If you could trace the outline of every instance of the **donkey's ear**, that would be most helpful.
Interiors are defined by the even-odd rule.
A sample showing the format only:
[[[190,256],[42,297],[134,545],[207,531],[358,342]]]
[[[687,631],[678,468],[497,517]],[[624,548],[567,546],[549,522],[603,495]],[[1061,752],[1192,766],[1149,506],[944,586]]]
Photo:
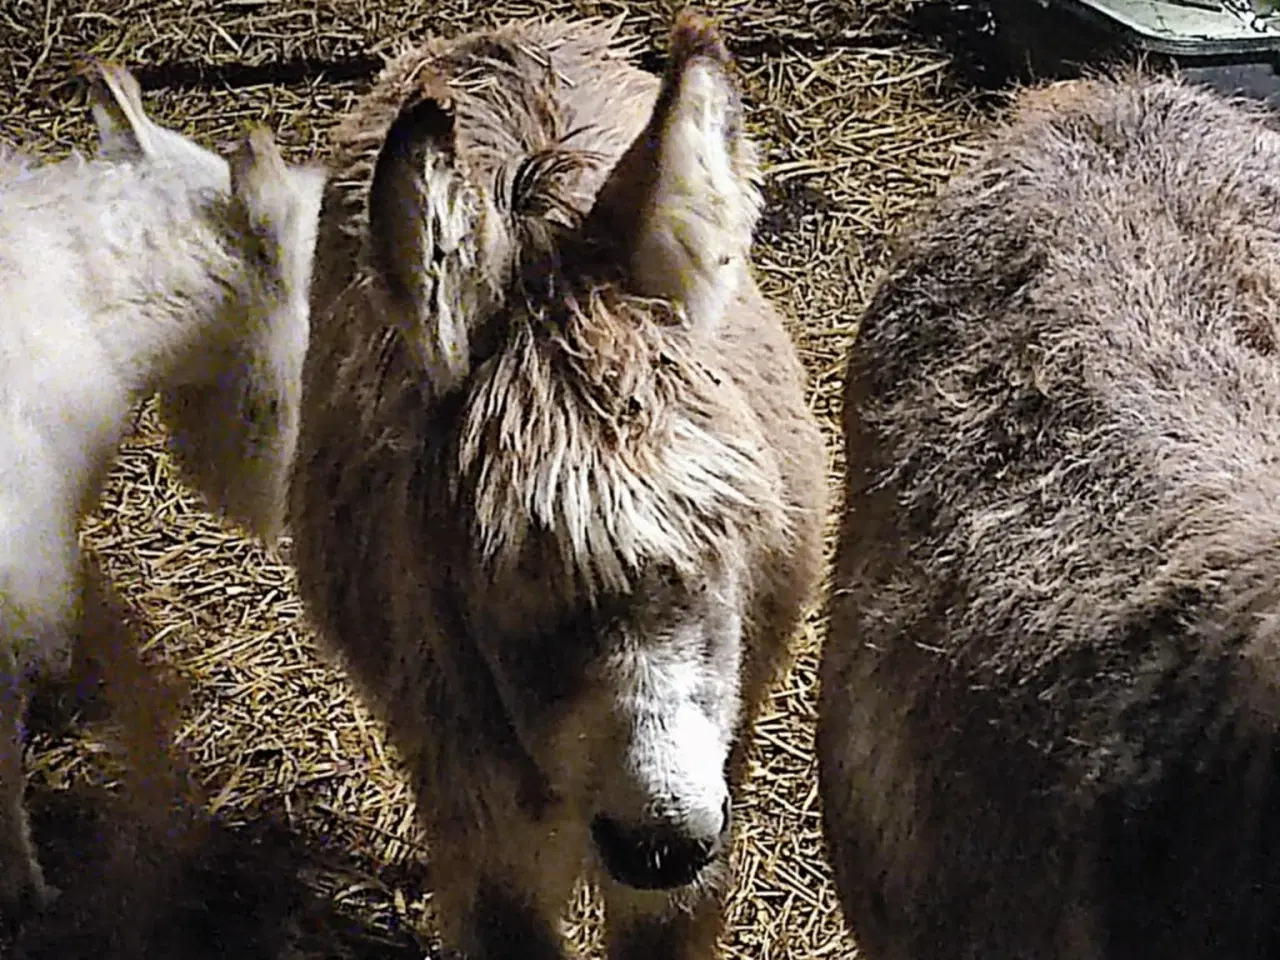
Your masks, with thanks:
[[[271,190],[273,186],[287,184],[287,169],[272,132],[266,127],[255,123],[240,140],[230,162],[231,192],[237,197],[253,199]]]
[[[439,90],[407,106],[390,126],[374,166],[368,203],[370,249],[374,265],[384,280],[388,294],[409,321],[408,335],[419,351],[429,385],[436,397],[450,393],[470,371],[469,313],[475,309],[466,292],[475,265],[467,263],[476,242],[476,206],[473,192],[457,164],[454,108],[447,91]]]
[[[155,133],[156,127],[146,114],[142,102],[140,85],[129,71],[117,63],[101,60],[89,60],[84,69],[89,88],[90,107],[99,135],[99,155],[113,159],[130,159],[153,156],[156,151]]]
[[[243,207],[257,226],[274,234],[277,241],[283,243],[297,228],[303,231],[300,249],[310,250],[313,246],[327,173],[322,164],[299,166],[286,164],[273,133],[265,126],[256,123],[240,140],[230,160],[230,183],[232,195]]]
[[[201,184],[218,189],[226,189],[227,164],[218,154],[201,146],[182,134],[159,125],[148,116],[143,106],[140,85],[130,72],[119,65],[108,61],[90,60],[81,71],[87,76],[91,109],[99,135],[98,157],[112,161],[139,161],[182,168],[192,186]]]
[[[744,130],[742,102],[731,57],[714,25],[699,15],[685,10],[677,17],[671,36],[669,64],[648,125],[622,158],[601,191],[593,214],[594,228],[625,239],[625,253],[633,290],[642,295],[667,298],[683,308],[689,321],[698,326],[717,324],[742,283],[761,206],[755,148]]]

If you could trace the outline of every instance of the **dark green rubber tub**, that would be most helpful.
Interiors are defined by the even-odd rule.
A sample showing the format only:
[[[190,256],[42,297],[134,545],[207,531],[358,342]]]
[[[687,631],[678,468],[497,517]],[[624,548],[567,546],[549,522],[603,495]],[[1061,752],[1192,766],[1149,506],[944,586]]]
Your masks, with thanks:
[[[1014,76],[1021,81],[1077,76],[1083,68],[1135,58],[1181,70],[1192,79],[1225,92],[1247,94],[1280,107],[1280,0],[971,0],[952,0],[944,3],[928,0],[917,7],[916,23],[951,48],[973,80],[984,86],[998,87]]]

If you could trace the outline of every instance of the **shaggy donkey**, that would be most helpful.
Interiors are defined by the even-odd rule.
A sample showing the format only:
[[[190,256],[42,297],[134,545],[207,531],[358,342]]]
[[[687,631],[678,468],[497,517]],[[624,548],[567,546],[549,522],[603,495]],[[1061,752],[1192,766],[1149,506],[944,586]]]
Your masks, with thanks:
[[[1016,115],[903,240],[868,309],[849,361],[845,399],[846,497],[822,673],[818,749],[826,834],[845,914],[870,960],[1277,957],[1280,953],[1280,419],[1280,136],[1270,116],[1183,83],[1139,73],[1024,92]]]
[[[609,23],[530,21],[408,50],[392,62],[336,134],[318,261],[291,514],[301,589],[312,615],[385,725],[412,775],[419,814],[432,839],[434,884],[447,942],[476,958],[562,956],[556,921],[585,866],[600,865],[614,958],[704,956],[714,949],[727,891],[731,804],[744,775],[746,736],[819,577],[826,451],[804,398],[804,373],[778,313],[760,296],[748,260],[758,208],[756,164],[730,59],[712,26],[687,13],[673,27],[669,70],[660,82],[633,66]]]
[[[78,520],[94,508],[135,403],[162,387],[172,389],[165,406],[185,453],[186,472],[228,517],[269,540],[279,527],[297,422],[302,358],[306,342],[310,266],[323,188],[322,170],[286,167],[269,133],[260,129],[247,136],[231,164],[145,116],[137,82],[118,65],[96,64],[90,70],[92,111],[100,134],[99,157],[32,166],[11,153],[0,156],[0,399],[0,722],[0,901],[11,911],[26,897],[44,904],[51,896],[30,841],[24,804],[21,734],[29,677],[37,672],[65,673],[82,609],[83,582],[77,539]],[[189,410],[218,411],[204,396],[216,389],[223,418],[200,423]]]

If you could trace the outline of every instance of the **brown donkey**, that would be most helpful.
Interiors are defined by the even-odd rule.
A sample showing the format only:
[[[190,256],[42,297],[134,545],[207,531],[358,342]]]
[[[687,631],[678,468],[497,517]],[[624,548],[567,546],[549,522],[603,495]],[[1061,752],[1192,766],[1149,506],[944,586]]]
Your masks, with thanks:
[[[759,204],[756,163],[730,58],[712,26],[686,13],[674,25],[669,69],[661,82],[633,66],[613,24],[534,21],[414,48],[393,61],[336,133],[317,270],[292,516],[301,589],[312,616],[386,726],[413,778],[419,814],[431,837],[435,891],[447,942],[476,958],[560,958],[557,920],[583,868],[601,866],[612,958],[703,957],[713,950],[729,888],[730,809],[743,777],[746,737],[820,574],[826,452],[804,396],[804,373],[778,313],[759,294],[748,260]]]
[[[1280,956],[1280,369],[1280,136],[1271,117],[1180,82],[1138,74],[1026,92],[1015,117],[904,238],[866,313],[849,362],[844,417],[848,480],[822,673],[818,746],[825,828],[844,911],[868,960],[1101,960],[1105,958],[1269,958]]]

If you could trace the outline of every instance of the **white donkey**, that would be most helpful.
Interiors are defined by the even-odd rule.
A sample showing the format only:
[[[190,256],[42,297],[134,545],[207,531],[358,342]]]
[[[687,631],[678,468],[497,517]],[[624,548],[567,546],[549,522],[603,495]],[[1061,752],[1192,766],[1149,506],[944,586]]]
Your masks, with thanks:
[[[283,493],[296,436],[299,381],[307,334],[307,293],[324,177],[321,168],[286,166],[269,132],[258,128],[245,137],[231,163],[147,118],[134,77],[118,66],[98,62],[91,67],[91,103],[100,136],[99,156],[38,165],[0,154],[0,598],[0,908],[17,909],[26,901],[44,904],[52,897],[32,845],[23,798],[21,727],[32,673],[64,674],[82,610],[82,579],[77,537],[79,520],[96,505],[135,404],[160,389],[181,466],[216,508],[251,532],[271,541],[282,523]]]

